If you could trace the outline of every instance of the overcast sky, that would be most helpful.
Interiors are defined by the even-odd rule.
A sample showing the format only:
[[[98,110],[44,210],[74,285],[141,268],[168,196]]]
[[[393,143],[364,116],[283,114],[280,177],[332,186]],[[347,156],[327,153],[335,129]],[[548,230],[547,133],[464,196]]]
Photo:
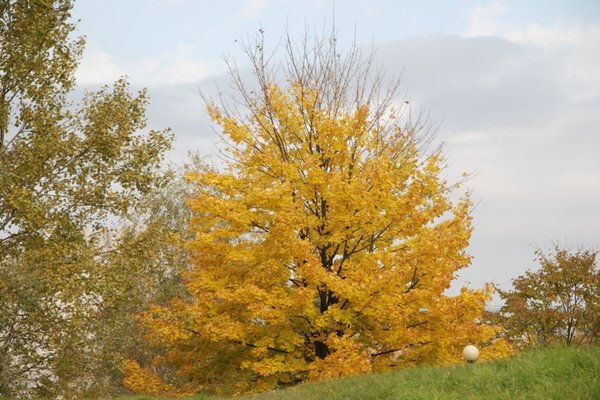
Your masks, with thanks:
[[[149,124],[154,128],[172,127],[176,135],[175,149],[168,156],[173,163],[182,164],[189,150],[214,157],[216,141],[196,89],[210,87],[225,76],[224,56],[233,56],[242,67],[245,61],[235,40],[262,29],[273,44],[283,35],[286,24],[293,36],[303,33],[305,25],[330,26],[334,19],[340,40],[349,42],[355,37],[360,44],[377,47],[377,59],[389,74],[402,74],[403,90],[413,107],[427,111],[439,130],[438,137],[445,142],[450,164],[449,177],[459,177],[462,172],[477,172],[467,186],[478,204],[474,212],[474,233],[469,251],[473,256],[472,266],[462,272],[456,283],[477,287],[491,281],[507,289],[512,278],[537,265],[532,261],[534,248],[548,249],[556,242],[600,249],[600,0],[481,1],[307,0],[238,0],[234,1],[174,0],[78,0],[73,15],[81,20],[77,31],[87,36],[87,48],[77,77],[81,87],[94,87],[127,74],[133,84],[150,89]]]

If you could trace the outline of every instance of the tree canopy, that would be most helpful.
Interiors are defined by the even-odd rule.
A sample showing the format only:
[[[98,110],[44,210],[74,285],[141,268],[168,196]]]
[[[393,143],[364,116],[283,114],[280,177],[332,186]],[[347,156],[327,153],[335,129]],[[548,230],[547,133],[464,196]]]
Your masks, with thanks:
[[[346,52],[339,48],[335,35],[311,38],[307,35],[302,42],[285,41],[284,62],[265,52],[263,37],[244,43],[256,80],[252,85],[231,62],[230,69],[237,92],[207,104],[210,117],[219,127],[226,144],[224,169],[202,169],[188,175],[199,193],[188,201],[193,213],[189,229],[195,235],[188,243],[192,267],[182,275],[187,292],[165,306],[156,305],[140,316],[151,342],[164,353],[146,365],[132,360],[125,365],[126,385],[134,391],[152,393],[211,391],[232,393],[261,390],[304,381],[424,363],[446,363],[459,361],[462,347],[470,343],[480,345],[483,357],[492,358],[511,352],[506,342],[493,340],[498,328],[480,322],[489,289],[473,290],[463,288],[457,296],[445,294],[457,272],[471,263],[466,251],[471,233],[471,203],[467,194],[457,198],[457,184],[446,182],[443,149],[434,145],[424,120],[406,118],[406,108],[397,103],[397,81],[386,77],[356,45]]]
[[[151,272],[142,272],[151,264],[148,259],[128,260],[123,243],[136,244],[144,242],[140,231],[135,232],[137,241],[122,231],[109,242],[107,234],[121,220],[144,208],[143,198],[166,183],[160,168],[164,152],[170,147],[172,138],[169,131],[149,131],[146,127],[145,109],[148,101],[146,91],[132,92],[125,78],[84,96],[81,101],[71,102],[75,85],[74,73],[83,49],[84,39],[70,37],[75,27],[70,17],[72,0],[0,0],[0,395],[32,397],[99,395],[108,383],[120,380],[118,367],[112,358],[131,343],[124,341],[116,347],[109,344],[107,333],[117,335],[125,330],[127,312],[140,312],[143,298],[153,293],[148,286],[124,293],[123,288],[134,288],[150,278]],[[128,287],[119,279],[129,278]]]
[[[506,302],[500,311],[501,316],[500,321],[506,330],[505,335],[520,347],[543,346],[560,343],[564,344],[597,343],[600,339],[600,272],[597,265],[598,250],[580,248],[573,250],[556,245],[552,252],[535,251],[535,257],[541,268],[535,271],[529,271],[513,280],[513,290],[499,290],[500,296]]]

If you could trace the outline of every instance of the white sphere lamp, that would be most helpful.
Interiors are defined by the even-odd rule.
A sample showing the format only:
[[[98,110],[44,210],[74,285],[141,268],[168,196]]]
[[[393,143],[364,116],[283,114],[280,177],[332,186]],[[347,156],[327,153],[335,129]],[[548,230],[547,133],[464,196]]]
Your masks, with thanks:
[[[479,350],[473,345],[469,345],[465,346],[462,353],[464,358],[467,362],[472,363],[476,361],[479,357]]]

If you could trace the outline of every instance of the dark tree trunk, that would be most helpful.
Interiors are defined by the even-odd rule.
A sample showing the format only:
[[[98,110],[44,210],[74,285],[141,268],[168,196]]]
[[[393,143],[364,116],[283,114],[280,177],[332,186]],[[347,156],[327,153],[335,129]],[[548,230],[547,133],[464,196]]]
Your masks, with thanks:
[[[329,350],[328,346],[324,343],[320,341],[316,341],[314,342],[315,350],[315,354],[321,359],[323,359],[329,355]]]

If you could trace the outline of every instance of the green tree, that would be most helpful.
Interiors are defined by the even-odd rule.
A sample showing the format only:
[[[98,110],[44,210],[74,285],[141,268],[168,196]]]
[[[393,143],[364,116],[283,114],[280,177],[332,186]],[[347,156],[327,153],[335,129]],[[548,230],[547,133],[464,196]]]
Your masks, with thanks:
[[[536,259],[541,268],[536,271],[529,271],[513,280],[513,289],[508,291],[498,290],[505,303],[500,312],[500,321],[505,329],[506,336],[521,347],[557,344],[596,343],[600,340],[600,272],[597,266],[598,251],[587,249],[570,250],[556,245],[553,252],[545,253],[540,250],[535,251]]]
[[[153,262],[149,259],[135,263],[133,254],[163,234],[154,228],[121,233],[111,242],[107,242],[107,232],[121,220],[144,208],[143,197],[164,185],[166,178],[160,170],[163,154],[170,146],[172,138],[168,131],[147,131],[145,116],[147,92],[132,93],[125,79],[86,95],[80,103],[72,104],[67,100],[75,85],[74,74],[84,46],[83,38],[70,38],[75,25],[70,20],[72,0],[0,0],[0,395],[76,396],[98,390],[106,376],[91,378],[100,345],[92,345],[111,332],[103,322],[122,318],[134,305],[123,302],[129,278],[141,286],[151,273],[138,279],[136,274]],[[110,369],[115,371],[114,361],[103,356]],[[107,319],[108,308],[115,318]]]
[[[88,318],[85,330],[94,334],[86,343],[86,350],[77,352],[80,358],[76,361],[69,357],[69,362],[78,368],[70,376],[72,382],[78,382],[84,393],[94,398],[123,392],[121,367],[125,359],[135,357],[141,360],[150,360],[155,354],[144,341],[144,334],[134,316],[147,309],[150,304],[164,304],[174,296],[183,295],[179,272],[188,268],[188,255],[182,244],[191,213],[182,200],[190,195],[191,187],[183,178],[181,173],[176,173],[167,185],[144,196],[140,201],[139,207],[118,227],[110,249],[103,247],[101,255],[102,269],[96,276],[94,281],[96,293],[102,293],[102,301],[98,302],[96,311],[92,318]],[[76,395],[83,395],[81,390]]]

